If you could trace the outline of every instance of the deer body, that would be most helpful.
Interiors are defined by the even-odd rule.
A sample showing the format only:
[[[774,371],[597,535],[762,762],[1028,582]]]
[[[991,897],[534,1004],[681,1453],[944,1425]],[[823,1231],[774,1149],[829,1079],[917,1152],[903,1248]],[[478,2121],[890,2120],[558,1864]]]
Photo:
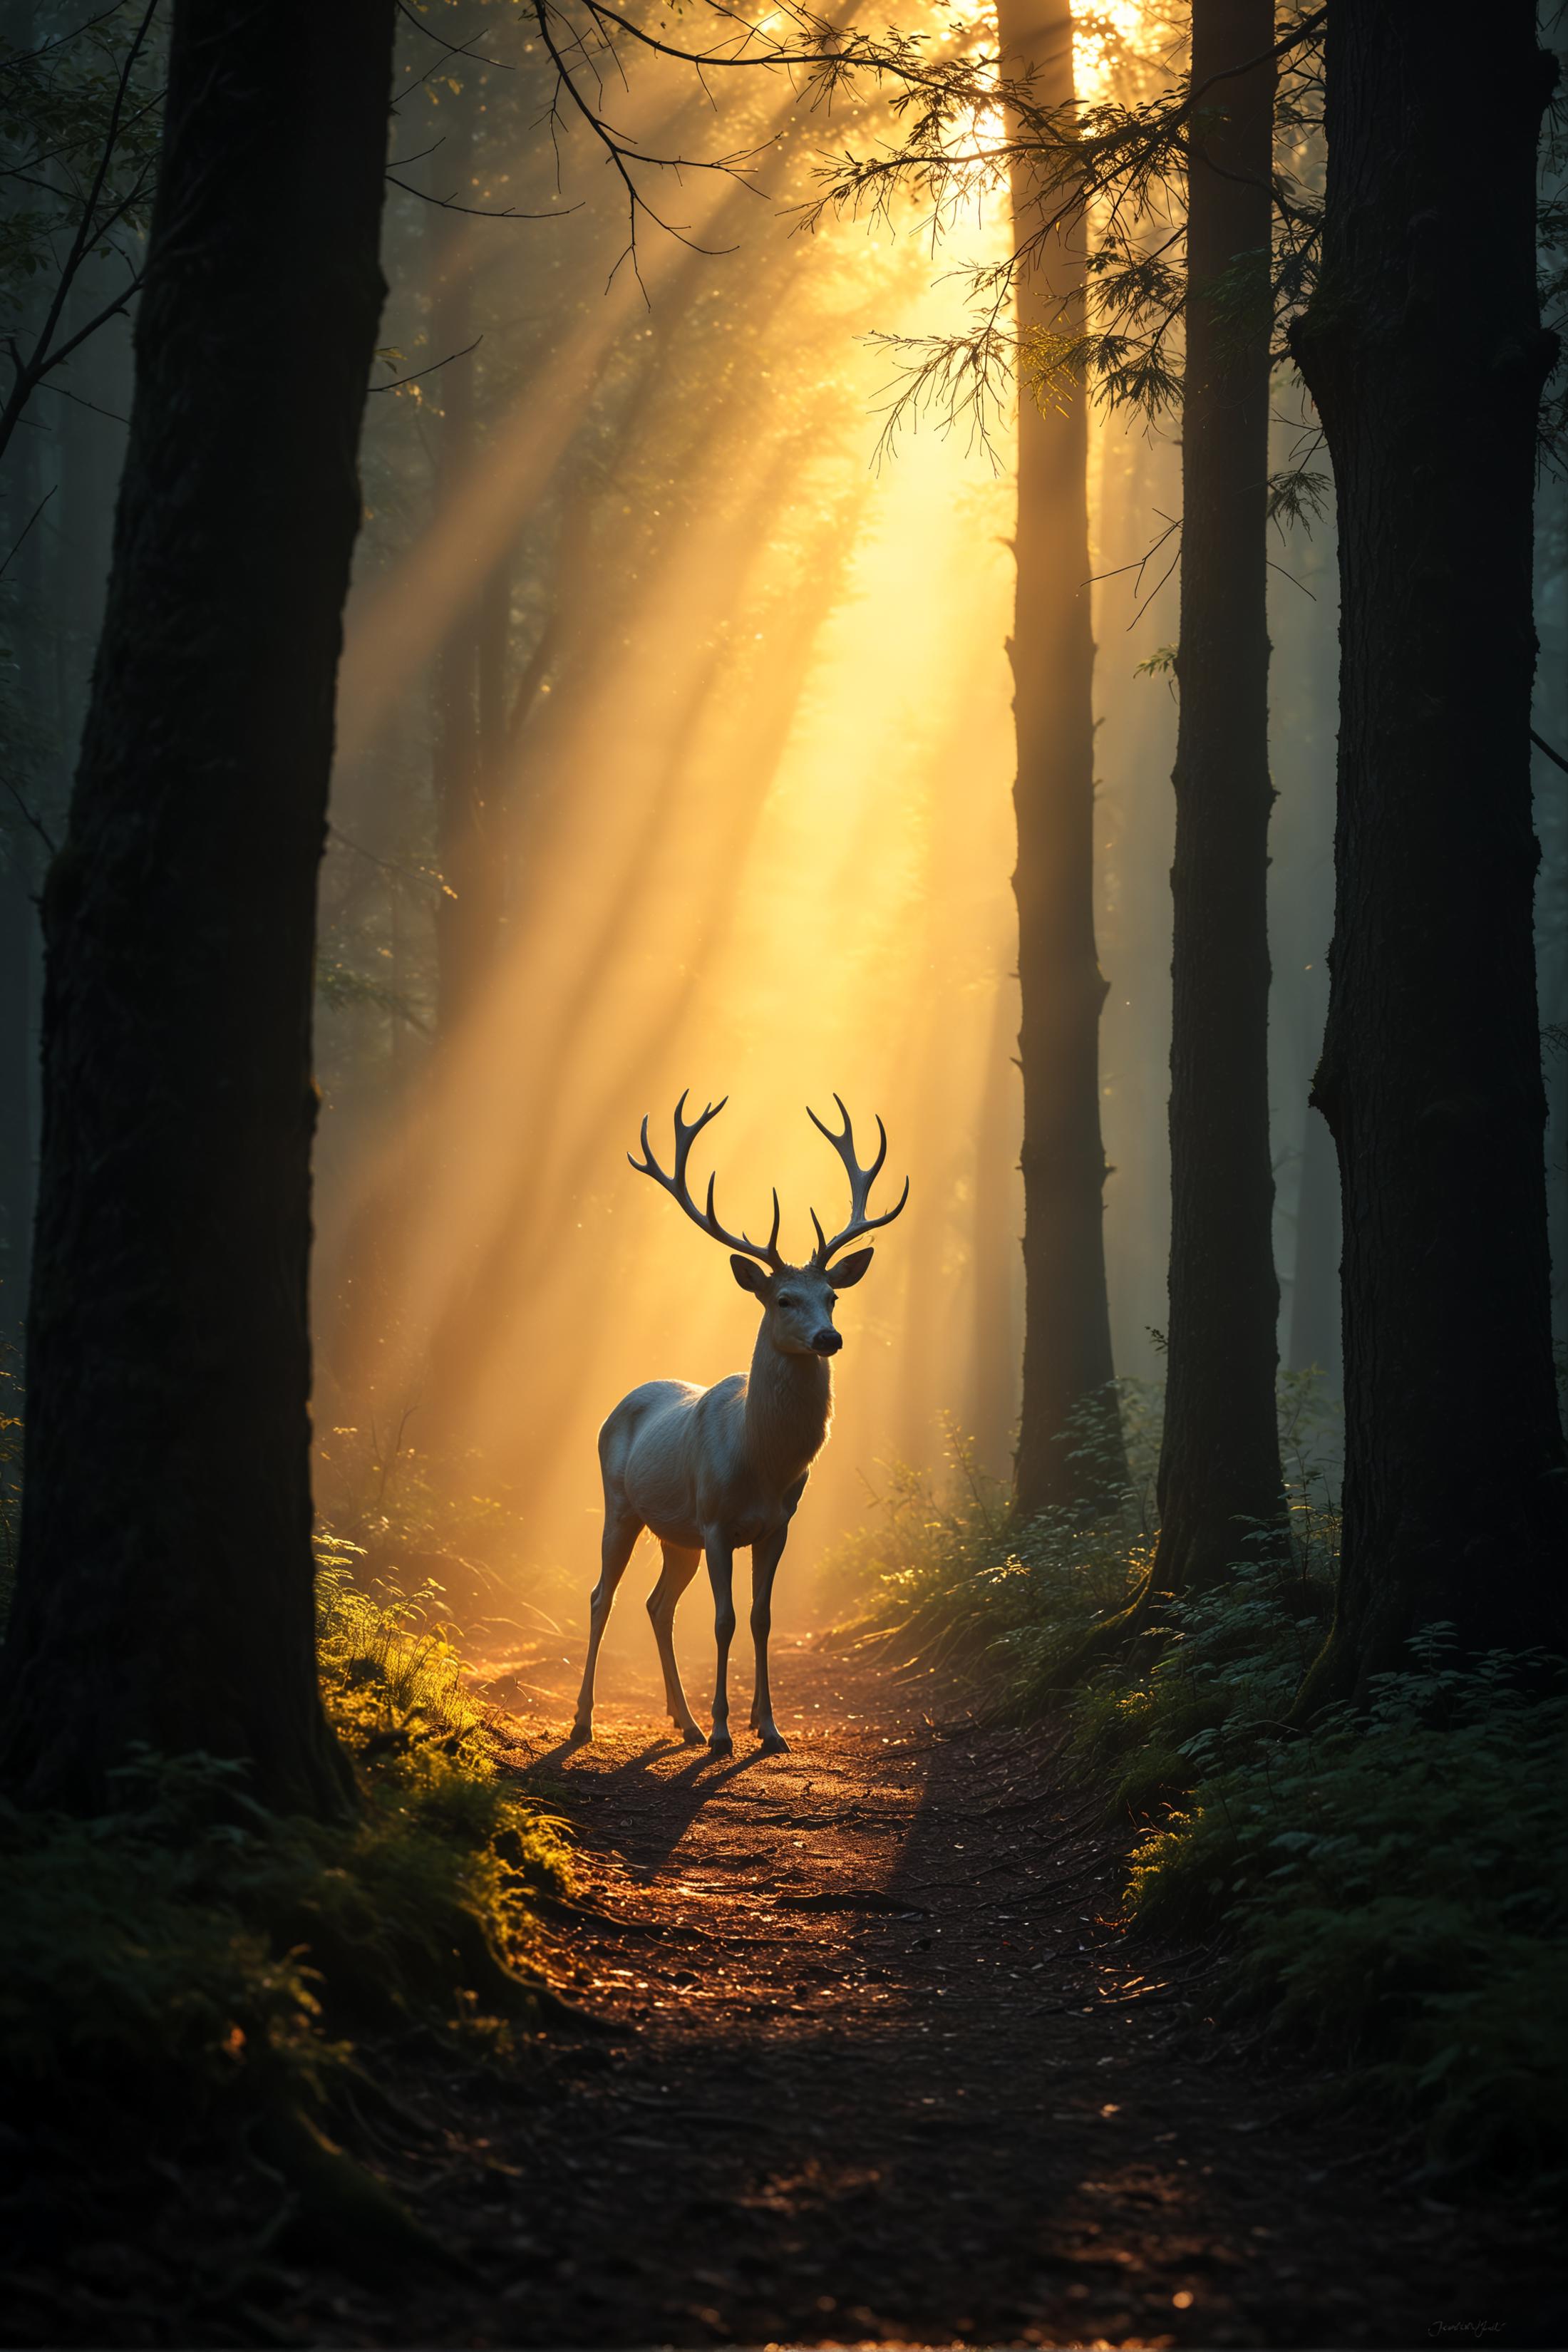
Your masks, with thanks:
[[[682,1381],[652,1381],[635,1389],[616,1406],[599,1433],[600,1462],[607,1496],[625,1505],[658,1539],[682,1549],[701,1549],[710,1529],[721,1531],[733,1548],[751,1547],[788,1523],[802,1482],[826,1440],[831,1417],[831,1375],[825,1361],[783,1356],[769,1344],[765,1324],[759,1335],[749,1375],[732,1374],[706,1391]]]
[[[784,1264],[776,1250],[780,1210],[774,1194],[773,1235],[763,1247],[726,1233],[717,1223],[710,1179],[705,1214],[686,1190],[685,1168],[691,1140],[722,1104],[687,1126],[676,1113],[676,1172],[667,1178],[649,1154],[645,1119],[641,1172],[652,1173],[712,1237],[732,1244],[731,1265],[738,1283],[760,1299],[763,1311],[749,1373],[731,1375],[706,1390],[673,1380],[645,1382],[623,1398],[600,1430],[599,1451],[605,1502],[601,1574],[591,1602],[589,1646],[571,1744],[591,1738],[595,1664],[615,1592],[644,1528],[662,1542],[665,1567],[648,1602],[672,1720],[689,1745],[704,1738],[685,1697],[672,1645],[674,1608],[705,1555],[714,1598],[717,1670],[710,1748],[729,1752],[727,1663],[735,1624],[732,1588],[734,1551],[751,1548],[753,1584],[751,1622],[757,1658],[752,1723],[768,1751],[786,1748],[773,1717],[767,1660],[773,1581],[813,1461],[826,1441],[833,1407],[829,1359],[843,1344],[832,1322],[837,1291],[860,1280],[874,1253],[862,1249],[834,1267],[828,1261],[846,1240],[892,1220],[908,1196],[881,1219],[866,1218],[866,1196],[885,1155],[887,1140],[869,1171],[855,1164],[850,1123],[834,1142],[850,1169],[855,1206],[849,1226],[829,1244],[817,1223],[818,1249],[804,1267]]]

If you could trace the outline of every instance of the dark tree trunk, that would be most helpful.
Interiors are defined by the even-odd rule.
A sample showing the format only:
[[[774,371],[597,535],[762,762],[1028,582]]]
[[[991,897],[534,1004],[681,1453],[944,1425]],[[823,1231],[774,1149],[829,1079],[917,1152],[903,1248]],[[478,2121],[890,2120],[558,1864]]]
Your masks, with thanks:
[[[31,969],[36,917],[18,837],[8,839],[0,866],[0,1339],[14,1342],[20,1333],[29,1250],[33,1192]]]
[[[1161,1528],[1151,1587],[1160,1592],[1205,1588],[1222,1578],[1258,1526],[1279,1522],[1283,1500],[1276,1413],[1278,1284],[1272,1252],[1273,1184],[1268,1121],[1268,829],[1272,801],[1268,740],[1267,530],[1273,62],[1234,72],[1271,48],[1272,0],[1194,0],[1192,74],[1194,89],[1224,74],[1197,128],[1189,172],[1183,446],[1183,516],[1175,848],[1173,870],[1172,1222],[1166,1405],[1158,1486]]]
[[[46,886],[45,1120],[29,1325],[26,1483],[17,1601],[0,1668],[0,1774],[27,1801],[98,1808],[132,1742],[246,1759],[256,1794],[279,1807],[342,1810],[352,1783],[320,1706],[314,1663],[306,1274],[310,1235],[310,1016],[317,874],[324,831],[341,615],[360,509],[354,455],[383,289],[377,258],[394,21],[393,0],[178,1],[172,31],[164,152],[137,331],[138,375],[105,619],[67,840]]]
[[[1309,1109],[1303,1139],[1297,1218],[1294,1286],[1290,1316],[1289,1361],[1293,1370],[1319,1370],[1337,1388],[1342,1379],[1339,1268],[1341,1245],[1338,1174],[1331,1138],[1321,1118]]]
[[[1080,387],[1045,410],[1020,390],[1015,626],[1008,646],[1016,688],[1017,865],[1013,881],[1018,908],[1026,1287],[1023,1386],[1014,1492],[1020,1512],[1099,1502],[1125,1481],[1114,1393],[1103,1234],[1104,1155],[1100,1116],[1099,1023],[1107,986],[1099,968],[1094,930],[1094,667],[1088,529],[1086,396]],[[1042,107],[1069,107],[1075,95],[1069,0],[1000,0],[998,38],[1010,74],[1033,67],[1032,99]],[[1055,236],[1017,291],[1019,332],[1068,337],[1082,328],[1086,257],[1081,231]],[[1014,165],[1014,234],[1023,239],[1041,222],[1039,188],[1026,159]],[[1063,198],[1045,196],[1047,216]]]
[[[35,901],[44,845],[29,816],[47,831],[56,816],[54,762],[25,758],[14,782],[23,806],[5,797],[4,865],[0,872],[0,1337],[13,1344],[21,1337],[25,1315],[34,1198],[37,976],[38,922]],[[25,433],[7,460],[0,516],[17,596],[16,630],[17,681],[26,700],[19,711],[24,744],[32,729],[46,734],[49,720],[65,719],[54,702],[50,659],[61,633],[45,501],[56,482],[45,479],[45,457],[54,456],[54,436],[44,426]],[[17,39],[30,42],[30,12],[25,13]]]
[[[1327,1033],[1313,1097],[1333,1130],[1342,1173],[1346,1417],[1343,1552],[1337,1619],[1306,1697],[1364,1693],[1369,1675],[1402,1662],[1406,1637],[1427,1622],[1452,1622],[1467,1646],[1565,1643],[1568,1489],[1551,1360],[1541,1071],[1531,912],[1536,862],[1530,793],[1532,498],[1538,398],[1556,345],[1540,326],[1535,281],[1535,151],[1554,69],[1537,47],[1533,0],[1498,0],[1486,17],[1486,103],[1475,104],[1475,13],[1457,1],[1362,0],[1331,13],[1327,53],[1329,168],[1322,277],[1293,343],[1328,436],[1339,498],[1342,645],[1337,906]],[[1454,170],[1455,124],[1465,124],[1464,170]]]
[[[979,1464],[991,1476],[1001,1479],[1015,1451],[1018,1421],[1018,1325],[1014,1250],[1018,1213],[1008,1166],[1017,1139],[1017,1105],[1009,1045],[1012,1024],[1011,991],[1000,988],[990,1037],[975,1139],[973,1215],[973,1308],[974,1339],[973,1434]]]

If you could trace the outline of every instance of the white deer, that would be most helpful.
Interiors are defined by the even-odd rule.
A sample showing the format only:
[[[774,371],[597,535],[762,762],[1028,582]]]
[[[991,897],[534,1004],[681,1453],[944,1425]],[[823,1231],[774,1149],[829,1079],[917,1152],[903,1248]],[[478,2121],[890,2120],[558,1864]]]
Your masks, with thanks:
[[[808,1108],[808,1116],[842,1158],[852,1185],[850,1223],[829,1242],[812,1210],[817,1244],[805,1266],[786,1264],[778,1253],[779,1200],[773,1191],[772,1232],[765,1246],[726,1231],[717,1220],[711,1175],[704,1210],[693,1201],[685,1179],[691,1144],[728,1098],[685,1122],[685,1093],[675,1109],[675,1168],[668,1174],[652,1157],[645,1117],[637,1170],[657,1181],[706,1234],[730,1249],[734,1279],[761,1301],[763,1309],[749,1374],[732,1374],[705,1391],[685,1381],[654,1381],[634,1389],[615,1408],[598,1434],[605,1509],[600,1580],[592,1596],[587,1658],[570,1745],[590,1740],[597,1655],[616,1590],[645,1526],[663,1545],[663,1570],[648,1601],[672,1720],[689,1746],[704,1740],[683,1692],[671,1637],[676,1607],[705,1553],[714,1599],[717,1668],[710,1749],[732,1753],[727,1685],[728,1656],[735,1625],[731,1569],[735,1549],[750,1546],[752,1560],[752,1630],[757,1663],[751,1723],[766,1752],[788,1749],[773,1720],[767,1665],[773,1582],[812,1463],[825,1443],[833,1406],[828,1360],[843,1344],[832,1320],[837,1292],[860,1281],[875,1253],[864,1247],[834,1266],[832,1260],[847,1244],[893,1222],[908,1202],[909,1180],[895,1207],[875,1218],[867,1213],[869,1192],[887,1155],[887,1136],[879,1118],[879,1149],[868,1169],[858,1165],[849,1114],[835,1095],[845,1128],[837,1135]]]

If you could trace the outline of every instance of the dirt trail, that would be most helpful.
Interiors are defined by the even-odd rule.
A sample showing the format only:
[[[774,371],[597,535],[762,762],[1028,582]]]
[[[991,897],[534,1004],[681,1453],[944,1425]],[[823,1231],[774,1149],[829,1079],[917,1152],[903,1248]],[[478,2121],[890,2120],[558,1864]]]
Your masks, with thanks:
[[[392,2301],[359,2290],[316,2312],[317,2340],[626,2346],[841,2342],[1288,2346],[1529,2341],[1551,2291],[1542,2220],[1510,2206],[1466,2211],[1397,2179],[1413,2158],[1374,2146],[1369,2130],[1301,2120],[1306,2081],[1264,2065],[1212,2018],[1214,1981],[1200,1956],[1159,1968],[1113,1925],[1117,1843],[1050,1769],[1049,1741],[939,1721],[888,1677],[797,1643],[775,1645],[794,1753],[720,1760],[675,1746],[652,1701],[602,1708],[595,1746],[566,1754],[564,1693],[519,1720],[517,1762],[579,1824],[595,1901],[625,1926],[562,1931],[582,2000],[624,2029],[617,2037],[549,2039],[514,2100],[447,2120],[450,2162],[433,2192],[427,2166],[407,2175],[419,2210],[477,2268],[475,2281]]]

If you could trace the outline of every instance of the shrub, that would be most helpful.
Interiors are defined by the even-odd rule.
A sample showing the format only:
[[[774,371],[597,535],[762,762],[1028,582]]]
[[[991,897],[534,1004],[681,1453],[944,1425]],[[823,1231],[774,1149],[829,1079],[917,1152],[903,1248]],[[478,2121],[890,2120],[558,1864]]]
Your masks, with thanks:
[[[1089,1623],[1123,1605],[1145,1565],[1158,1428],[1158,1392],[1142,1382],[1117,1383],[1131,1475],[1130,1486],[1106,1517],[1056,1510],[1021,1523],[1010,1514],[1005,1490],[977,1470],[971,1447],[951,1431],[943,1481],[902,1465],[891,1465],[877,1519],[834,1549],[824,1568],[829,1589],[849,1610],[839,1630],[847,1638],[881,1638],[890,1654],[964,1672],[984,1703],[1015,1715],[1037,1715],[1047,1702],[1057,1664]],[[1088,1454],[1104,1444],[1105,1412],[1098,1400],[1085,1416],[1079,1448]]]
[[[361,1817],[347,1828],[268,1814],[246,1796],[241,1767],[215,1758],[137,1755],[118,1774],[120,1803],[104,1818],[83,1821],[0,1807],[6,1901],[0,1912],[0,2074],[13,2116],[106,2100],[195,2126],[221,2116],[326,2117],[356,2072],[353,2037],[419,2024],[462,2035],[480,2027],[487,2053],[507,2046],[510,2020],[532,2024],[559,2007],[539,1963],[536,1898],[570,1885],[570,1857],[560,1828],[519,1799],[497,1768],[498,1742],[463,1692],[455,1652],[416,1601],[384,1607],[350,1583],[342,1548],[330,1546],[320,1585],[323,1696],[357,1767]]]
[[[1568,1704],[1543,1662],[1498,1656],[1461,1663],[1445,1629],[1431,1628],[1414,1643],[1408,1670],[1379,1678],[1368,1711],[1328,1711],[1303,1731],[1288,1719],[1329,1617],[1338,1556],[1337,1419],[1314,1376],[1282,1381],[1279,1419],[1290,1517],[1289,1552],[1247,1545],[1221,1587],[1165,1603],[1156,1628],[1125,1657],[1072,1682],[1087,1637],[1142,1586],[1151,1555],[1158,1400],[1150,1391],[1123,1391],[1133,1479],[1116,1509],[1097,1521],[1058,1513],[1019,1526],[954,1452],[945,1493],[908,1472],[894,1480],[879,1523],[838,1553],[837,1569],[857,1598],[854,1632],[878,1635],[909,1663],[960,1673],[984,1707],[1016,1719],[1065,1717],[1070,1762],[1144,1832],[1132,1857],[1126,1902],[1141,1927],[1172,1937],[1224,1934],[1230,1946],[1233,2000],[1324,2053],[1341,2094],[1370,2094],[1426,2126],[1436,2158],[1562,2160],[1568,2144],[1568,2032],[1558,1991],[1568,1910],[1568,1853],[1560,1828]]]
[[[1335,1707],[1299,1734],[1255,1723],[1237,1731],[1203,1730],[1187,1746],[1199,1781],[1193,1809],[1145,1840],[1133,1857],[1131,1899],[1146,1923],[1189,1926],[1197,1913],[1227,1914],[1239,1946],[1237,1997],[1311,2040],[1405,2111],[1426,2115],[1435,2151],[1446,2160],[1562,2158],[1568,2109],[1568,2028],[1561,1998],[1563,1943],[1568,1933],[1568,1854],[1560,1829],[1568,1698],[1543,1662],[1499,1654],[1459,1664],[1449,1628],[1431,1627],[1412,1642],[1411,1669],[1377,1677],[1365,1715]]]

